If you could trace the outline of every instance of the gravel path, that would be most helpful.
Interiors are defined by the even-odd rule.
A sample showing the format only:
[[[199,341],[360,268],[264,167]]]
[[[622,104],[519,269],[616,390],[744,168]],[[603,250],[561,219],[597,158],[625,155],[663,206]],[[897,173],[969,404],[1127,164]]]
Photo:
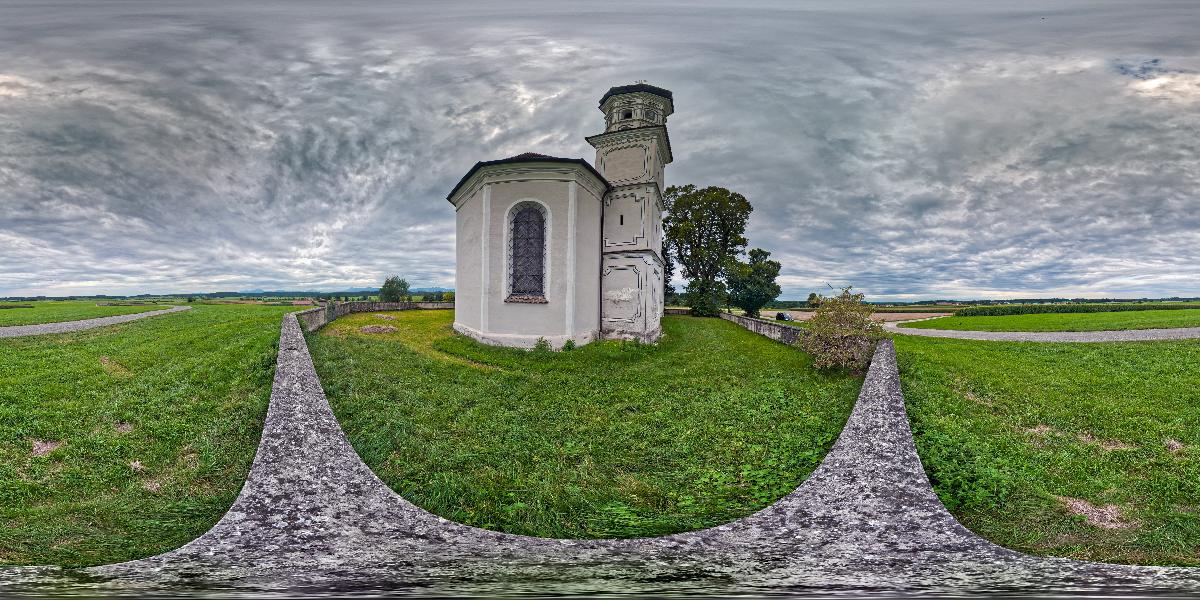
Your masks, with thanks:
[[[168,309],[74,321],[31,325],[0,327],[0,338],[5,338],[31,336],[71,332],[84,330],[127,322],[148,317],[189,310],[190,306],[175,306]]]
[[[1194,339],[1200,338],[1200,327],[1156,329],[1074,332],[1000,332],[924,329],[900,327],[898,323],[887,323],[883,325],[889,332],[907,335],[974,340],[1048,342],[1121,342]]]

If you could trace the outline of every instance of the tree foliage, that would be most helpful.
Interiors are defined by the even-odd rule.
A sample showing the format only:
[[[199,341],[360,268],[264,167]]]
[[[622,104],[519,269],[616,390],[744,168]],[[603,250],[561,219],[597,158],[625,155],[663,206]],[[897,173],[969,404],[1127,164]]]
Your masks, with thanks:
[[[807,306],[811,308],[816,308],[820,306],[821,302],[821,297],[814,292],[809,294],[806,302]]]
[[[884,337],[882,326],[871,318],[872,306],[863,303],[864,295],[851,293],[851,286],[846,286],[838,295],[823,298],[812,319],[808,320],[806,333],[801,340],[801,347],[814,358],[814,366],[820,369],[835,368],[848,368],[854,370],[862,370],[869,364],[877,341]]]
[[[693,185],[668,187],[664,194],[664,205],[670,208],[668,216],[664,221],[664,248],[669,249],[673,259],[681,268],[681,274],[689,280],[684,299],[695,316],[715,316],[724,302],[726,292],[723,278],[729,265],[745,247],[747,243],[744,233],[752,208],[746,197],[727,189],[714,186],[699,188]]]
[[[380,290],[380,301],[385,302],[398,302],[402,301],[409,296],[409,284],[406,280],[396,276],[390,276],[385,281]]]
[[[761,308],[778,297],[781,292],[780,286],[775,282],[781,268],[780,262],[769,260],[770,252],[756,247],[748,252],[749,262],[734,261],[728,268],[726,277],[729,294],[729,303],[744,310],[748,316],[757,317]]]
[[[675,266],[670,243],[664,235],[662,250],[663,250],[662,256],[664,264],[663,275],[663,287],[662,291],[664,302],[670,304],[676,299],[677,294],[675,288],[671,282],[674,277],[675,270]],[[668,219],[664,218],[664,232],[669,224]]]

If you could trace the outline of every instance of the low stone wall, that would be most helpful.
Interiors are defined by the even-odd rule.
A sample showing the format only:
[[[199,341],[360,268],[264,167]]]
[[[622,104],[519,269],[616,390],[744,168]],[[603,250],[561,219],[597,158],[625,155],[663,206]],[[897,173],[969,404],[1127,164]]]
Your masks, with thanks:
[[[691,308],[664,308],[664,315],[681,315],[686,316],[691,314]]]
[[[352,301],[335,303],[321,307],[295,313],[298,320],[305,332],[311,332],[319,329],[333,320],[351,313],[368,312],[376,312],[423,309],[454,309],[454,302],[388,302]]]
[[[774,340],[791,345],[797,345],[804,333],[803,329],[797,327],[779,324],[763,320],[725,313],[720,313],[721,318],[735,323],[744,328]]]

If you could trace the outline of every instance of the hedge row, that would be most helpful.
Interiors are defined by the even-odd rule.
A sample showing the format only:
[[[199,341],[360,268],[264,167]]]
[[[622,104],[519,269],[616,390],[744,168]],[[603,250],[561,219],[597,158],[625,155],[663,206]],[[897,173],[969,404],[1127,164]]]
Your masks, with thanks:
[[[1161,304],[1146,303],[1142,304],[1026,304],[977,306],[960,309],[954,312],[955,316],[997,316],[1031,314],[1112,312],[1131,311],[1188,309],[1200,309],[1200,304],[1192,303],[1171,303]]]

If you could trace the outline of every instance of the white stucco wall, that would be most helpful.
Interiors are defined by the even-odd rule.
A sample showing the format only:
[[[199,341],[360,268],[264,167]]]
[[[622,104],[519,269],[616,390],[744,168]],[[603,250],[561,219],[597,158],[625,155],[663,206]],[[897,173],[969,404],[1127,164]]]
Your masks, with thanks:
[[[569,339],[580,345],[595,339],[599,331],[600,227],[603,185],[581,166],[540,166],[533,164],[517,167],[505,166],[483,171],[475,190],[463,195],[457,205],[457,284],[455,329],[487,343],[531,348],[542,337],[558,348]],[[548,246],[545,265],[544,304],[508,302],[510,237],[509,220],[514,207],[525,202],[539,203],[545,210]]]

